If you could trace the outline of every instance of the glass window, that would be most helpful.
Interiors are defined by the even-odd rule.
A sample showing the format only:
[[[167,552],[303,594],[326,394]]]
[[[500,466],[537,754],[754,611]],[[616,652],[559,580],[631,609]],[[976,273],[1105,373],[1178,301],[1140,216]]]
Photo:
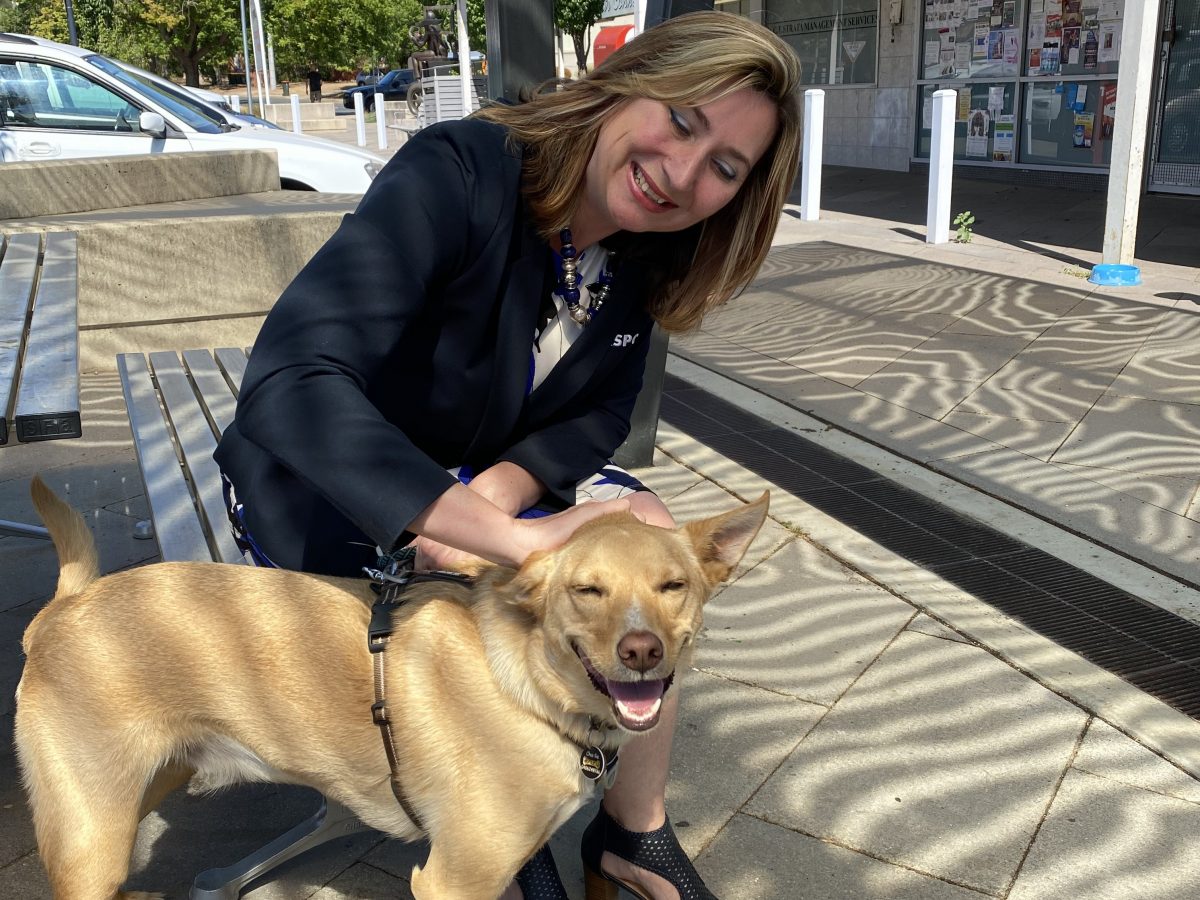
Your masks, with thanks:
[[[27,127],[130,132],[139,130],[138,121],[140,110],[115,93],[73,71],[50,63],[0,58],[0,119],[5,127]]]
[[[801,63],[803,81],[807,84],[867,84],[875,82],[878,38],[879,0],[766,0],[762,23],[791,46]]]
[[[920,157],[929,157],[931,148],[933,92],[943,88],[951,88],[957,92],[954,150],[955,160],[982,162],[1008,162],[1014,159],[1016,84],[1012,82],[989,83],[921,85],[921,120],[918,132],[916,154]]]
[[[1026,83],[1021,162],[1101,167],[1110,164],[1116,99],[1116,82],[1084,82]]]
[[[999,0],[967,3],[960,0],[927,0],[925,6],[921,55],[922,61],[922,79],[939,79],[992,78],[1018,75],[1020,64],[1020,38],[1017,0]]]
[[[132,67],[127,69],[102,56],[93,55],[86,58],[86,62],[105,72],[139,95],[148,99],[181,119],[197,131],[207,133],[221,133],[224,121],[217,113],[207,108],[201,103],[185,95],[181,97],[182,91],[167,91]]]
[[[1025,75],[1050,77],[1112,75],[1117,73],[1121,46],[1121,24],[1122,2],[1116,0],[1033,0],[1028,23]]]

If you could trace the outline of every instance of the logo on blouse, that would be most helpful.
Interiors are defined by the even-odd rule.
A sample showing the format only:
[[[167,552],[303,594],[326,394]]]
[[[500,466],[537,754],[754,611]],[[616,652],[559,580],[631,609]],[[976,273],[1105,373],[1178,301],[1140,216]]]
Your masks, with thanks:
[[[611,346],[615,348],[621,348],[630,346],[635,343],[641,333],[633,334],[619,334],[615,335]]]

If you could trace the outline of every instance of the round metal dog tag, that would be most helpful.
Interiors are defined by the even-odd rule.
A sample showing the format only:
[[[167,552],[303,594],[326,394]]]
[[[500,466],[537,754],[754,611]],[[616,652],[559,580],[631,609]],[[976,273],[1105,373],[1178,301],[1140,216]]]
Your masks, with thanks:
[[[603,777],[608,767],[607,761],[601,749],[594,746],[588,746],[581,752],[580,765],[582,773],[590,780],[597,781]]]

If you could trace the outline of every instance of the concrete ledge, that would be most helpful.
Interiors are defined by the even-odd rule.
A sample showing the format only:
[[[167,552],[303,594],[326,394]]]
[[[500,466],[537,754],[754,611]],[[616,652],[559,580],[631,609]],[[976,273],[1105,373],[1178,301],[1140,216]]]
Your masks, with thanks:
[[[225,345],[246,346],[254,342],[263,317],[300,269],[332,234],[345,214],[355,209],[359,196],[277,191],[270,193],[113,210],[4,223],[3,231],[70,230],[77,234],[79,270],[80,369],[85,372],[113,371],[117,352],[145,352]]]
[[[0,220],[56,215],[102,209],[280,190],[276,152],[267,150],[226,151],[185,152],[8,163],[0,164]]]

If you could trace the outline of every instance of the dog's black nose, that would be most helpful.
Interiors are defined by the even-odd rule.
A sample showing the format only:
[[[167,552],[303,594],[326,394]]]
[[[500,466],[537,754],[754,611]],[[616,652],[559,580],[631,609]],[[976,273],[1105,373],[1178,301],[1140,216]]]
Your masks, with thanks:
[[[652,669],[661,662],[663,655],[663,646],[661,641],[657,636],[645,631],[637,631],[626,634],[618,644],[618,654],[622,662],[627,668],[640,673]]]

